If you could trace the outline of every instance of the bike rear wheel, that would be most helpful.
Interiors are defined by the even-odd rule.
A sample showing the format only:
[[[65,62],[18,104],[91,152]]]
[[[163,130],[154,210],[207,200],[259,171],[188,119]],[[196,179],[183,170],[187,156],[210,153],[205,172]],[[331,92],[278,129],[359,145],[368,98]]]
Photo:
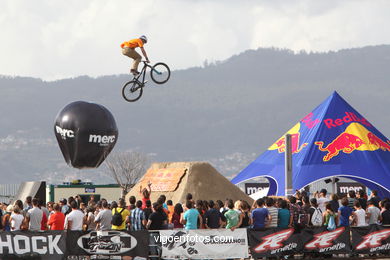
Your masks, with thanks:
[[[134,80],[128,82],[123,86],[122,91],[122,95],[125,100],[129,102],[134,102],[141,98],[143,92],[143,88],[139,82]]]
[[[158,84],[162,84],[166,83],[169,80],[170,76],[170,72],[171,74],[169,67],[164,63],[161,62],[157,63],[151,67],[151,78],[154,82]]]

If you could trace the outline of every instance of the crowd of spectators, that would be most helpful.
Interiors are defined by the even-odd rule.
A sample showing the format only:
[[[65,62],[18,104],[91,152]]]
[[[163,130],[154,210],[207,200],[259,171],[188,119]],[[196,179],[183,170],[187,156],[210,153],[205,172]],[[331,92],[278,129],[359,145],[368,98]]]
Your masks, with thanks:
[[[95,202],[93,195],[86,204],[81,200],[80,196],[71,197],[55,202],[49,202],[45,204],[38,198],[27,197],[24,203],[20,199],[9,205],[2,203],[0,213],[0,229],[6,231],[29,230],[33,231],[44,230],[82,230],[86,231],[99,230],[156,230],[176,228],[195,229],[211,229],[224,228],[233,230],[237,228],[251,228],[259,230],[270,227],[293,227],[297,230],[307,227],[314,226],[367,226],[373,224],[390,225],[390,199],[379,199],[376,191],[373,191],[369,199],[362,189],[356,195],[353,190],[349,191],[347,196],[340,199],[334,193],[328,198],[325,188],[310,198],[304,191],[287,198],[279,197],[265,197],[257,200],[251,205],[245,200],[234,201],[230,199],[213,201],[214,200],[194,200],[191,194],[187,195],[185,202],[175,204],[162,195],[153,204],[150,199],[151,189],[150,184],[145,188],[140,188],[140,201],[133,196],[130,197],[127,206],[125,200],[121,198],[116,201],[109,202],[105,198]]]

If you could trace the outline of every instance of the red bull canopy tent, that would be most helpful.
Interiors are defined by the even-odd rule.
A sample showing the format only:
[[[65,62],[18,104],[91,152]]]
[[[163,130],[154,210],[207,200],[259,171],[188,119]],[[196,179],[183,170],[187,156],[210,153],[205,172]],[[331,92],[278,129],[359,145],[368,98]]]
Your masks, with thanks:
[[[292,135],[293,171],[293,190],[300,189],[316,181],[333,177],[345,177],[359,182],[373,190],[377,190],[381,196],[390,196],[390,141],[383,135],[366,119],[344,100],[336,91],[335,92],[322,103],[287,132]],[[285,187],[284,163],[285,140],[283,135],[261,155],[244,169],[231,182],[237,184],[256,177],[266,177],[270,184],[268,195],[284,195]]]

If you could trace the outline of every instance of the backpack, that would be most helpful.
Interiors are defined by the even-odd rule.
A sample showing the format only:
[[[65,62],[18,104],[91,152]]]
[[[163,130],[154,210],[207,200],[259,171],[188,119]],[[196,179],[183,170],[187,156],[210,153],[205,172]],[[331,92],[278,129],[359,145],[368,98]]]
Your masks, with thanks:
[[[317,227],[322,226],[323,222],[322,212],[320,208],[316,207],[318,208],[311,207],[314,209],[314,212],[311,218],[311,223],[312,225]]]
[[[328,231],[332,231],[336,229],[336,226],[335,219],[334,215],[330,215],[327,228]]]
[[[124,207],[119,213],[117,210],[117,208],[115,208],[115,212],[112,217],[112,222],[111,220],[112,225],[119,226],[121,226],[123,221],[121,213],[124,211]]]

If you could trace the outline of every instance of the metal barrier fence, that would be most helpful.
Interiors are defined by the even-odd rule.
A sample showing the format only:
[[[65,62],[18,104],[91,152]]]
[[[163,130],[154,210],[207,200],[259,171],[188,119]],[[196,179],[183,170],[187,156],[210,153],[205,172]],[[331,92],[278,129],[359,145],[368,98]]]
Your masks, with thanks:
[[[20,184],[0,184],[0,203],[9,203],[17,193],[19,188]]]

